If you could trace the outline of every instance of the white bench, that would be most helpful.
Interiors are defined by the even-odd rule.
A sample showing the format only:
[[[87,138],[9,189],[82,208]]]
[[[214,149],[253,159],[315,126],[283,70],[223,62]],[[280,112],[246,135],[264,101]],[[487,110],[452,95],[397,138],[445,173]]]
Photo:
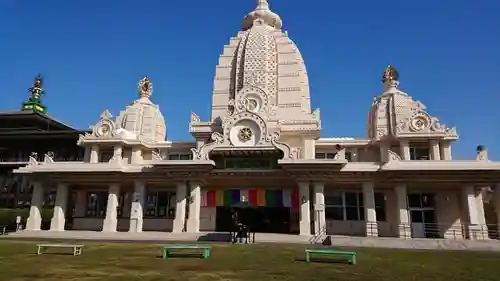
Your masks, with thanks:
[[[69,248],[73,249],[73,255],[76,256],[81,255],[84,245],[70,244],[37,244],[37,255],[39,255],[45,252],[49,248],[60,248],[58,249],[65,248]]]

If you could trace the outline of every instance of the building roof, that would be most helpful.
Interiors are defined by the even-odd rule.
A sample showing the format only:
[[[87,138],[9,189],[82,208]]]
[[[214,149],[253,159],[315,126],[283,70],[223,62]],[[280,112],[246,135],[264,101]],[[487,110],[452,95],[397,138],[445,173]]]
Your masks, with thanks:
[[[11,131],[20,131],[26,129],[21,127],[9,127],[12,125],[17,125],[15,121],[26,121],[36,127],[29,127],[33,131],[46,131],[53,130],[72,131],[74,132],[79,130],[62,122],[51,116],[47,114],[32,110],[25,110],[21,111],[10,111],[0,112],[0,131],[8,130]],[[8,124],[12,124],[8,127],[6,125]]]

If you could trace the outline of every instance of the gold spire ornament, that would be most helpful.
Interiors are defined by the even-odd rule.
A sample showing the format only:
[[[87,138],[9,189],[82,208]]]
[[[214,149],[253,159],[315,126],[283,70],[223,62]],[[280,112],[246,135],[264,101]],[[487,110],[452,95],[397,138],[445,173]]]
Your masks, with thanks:
[[[42,77],[39,73],[35,78],[33,85],[33,86],[28,89],[31,94],[30,98],[29,98],[28,102],[24,103],[23,102],[22,109],[23,111],[30,110],[45,113],[47,109],[41,102],[41,99],[45,92],[43,88],[43,79]]]
[[[36,100],[40,100],[41,96],[44,94],[43,85],[43,79],[40,74],[36,76],[36,77],[33,84],[33,87],[29,88],[29,92],[31,93],[31,99]]]
[[[150,98],[152,94],[153,88],[153,86],[151,80],[146,76],[139,81],[138,87],[140,98]]]
[[[382,80],[383,83],[385,83],[389,81],[398,81],[399,79],[399,74],[397,70],[391,65],[390,64],[385,68]]]

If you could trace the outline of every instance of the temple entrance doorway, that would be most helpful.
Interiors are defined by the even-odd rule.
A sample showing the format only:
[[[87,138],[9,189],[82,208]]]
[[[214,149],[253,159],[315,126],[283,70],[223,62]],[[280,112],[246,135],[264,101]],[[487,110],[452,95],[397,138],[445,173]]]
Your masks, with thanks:
[[[233,222],[233,212],[235,213],[239,221],[249,227],[251,232],[264,233],[279,233],[288,234],[292,233],[290,223],[290,207],[253,207],[249,208],[235,207],[217,207],[216,212],[216,231],[225,232],[230,232]]]
[[[408,209],[410,214],[410,218],[412,234],[412,238],[439,238],[439,226],[437,226],[435,205],[434,194],[422,193],[414,193],[408,195]]]

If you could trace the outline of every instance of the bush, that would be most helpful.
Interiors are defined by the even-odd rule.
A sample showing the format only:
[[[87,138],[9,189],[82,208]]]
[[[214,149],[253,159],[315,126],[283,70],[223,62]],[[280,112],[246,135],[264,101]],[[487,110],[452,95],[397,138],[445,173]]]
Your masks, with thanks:
[[[1,228],[6,227],[6,231],[16,231],[16,220],[17,216],[21,216],[21,224],[25,226],[29,213],[30,208],[22,208],[20,209],[0,209],[0,224]],[[42,225],[47,225],[47,222],[50,226],[50,221],[52,216],[53,210],[52,208],[43,208],[41,211],[42,221]]]

